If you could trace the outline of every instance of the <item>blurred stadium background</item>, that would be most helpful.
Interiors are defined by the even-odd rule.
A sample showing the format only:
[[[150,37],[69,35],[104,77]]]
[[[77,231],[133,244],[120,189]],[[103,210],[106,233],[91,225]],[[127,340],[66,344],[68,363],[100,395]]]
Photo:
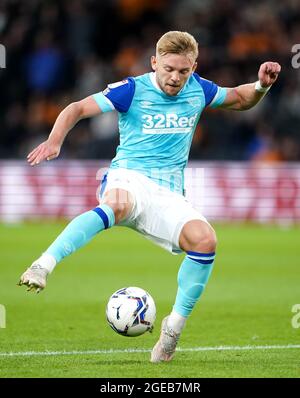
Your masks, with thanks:
[[[64,163],[57,161],[43,168],[29,169],[24,162],[27,153],[36,145],[46,139],[59,112],[69,103],[104,89],[108,83],[149,71],[149,58],[153,53],[156,40],[168,29],[187,30],[195,36],[200,45],[198,73],[222,86],[232,86],[257,80],[257,73],[260,63],[270,59],[282,64],[282,72],[278,81],[260,105],[247,112],[206,111],[197,128],[191,151],[191,160],[205,161],[192,167],[208,167],[206,182],[212,188],[206,190],[208,208],[205,214],[211,219],[222,219],[300,221],[299,197],[300,181],[297,163],[300,159],[300,69],[292,69],[292,46],[300,41],[300,6],[297,0],[278,1],[188,0],[76,0],[72,1],[2,0],[0,7],[0,43],[6,47],[6,68],[0,70],[0,121],[1,125],[0,146],[0,218],[7,221],[46,215],[55,216],[72,216],[93,204],[98,183],[95,178],[97,169],[113,157],[118,143],[117,117],[114,112],[80,122],[71,132],[64,145],[60,156]],[[89,162],[100,158],[103,162]]]

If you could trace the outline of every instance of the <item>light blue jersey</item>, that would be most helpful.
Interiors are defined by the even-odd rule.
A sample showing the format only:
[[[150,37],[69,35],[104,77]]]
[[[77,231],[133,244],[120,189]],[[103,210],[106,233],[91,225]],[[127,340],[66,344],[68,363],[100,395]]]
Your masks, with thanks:
[[[120,141],[115,158],[111,162],[111,168],[123,168],[132,169],[143,174],[171,190],[182,194],[184,186],[184,169],[187,165],[190,148],[194,132],[202,111],[206,106],[217,107],[224,102],[226,95],[226,89],[219,87],[214,83],[202,78],[194,72],[179,93],[175,96],[169,96],[160,89],[156,81],[155,73],[148,73],[137,77],[131,77],[120,82],[108,85],[107,89],[93,96],[100,108],[104,112],[115,110],[119,111],[119,121]]]

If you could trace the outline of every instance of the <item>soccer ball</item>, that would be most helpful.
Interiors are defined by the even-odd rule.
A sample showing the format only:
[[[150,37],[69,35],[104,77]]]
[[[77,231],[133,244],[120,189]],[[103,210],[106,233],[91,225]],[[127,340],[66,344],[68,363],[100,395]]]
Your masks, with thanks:
[[[112,295],[109,299],[106,309],[106,315],[108,323],[115,332],[124,336],[137,336],[141,335],[147,331],[152,331],[156,315],[156,309],[154,301],[150,294],[141,288],[135,287],[127,287],[119,290],[112,294]]]

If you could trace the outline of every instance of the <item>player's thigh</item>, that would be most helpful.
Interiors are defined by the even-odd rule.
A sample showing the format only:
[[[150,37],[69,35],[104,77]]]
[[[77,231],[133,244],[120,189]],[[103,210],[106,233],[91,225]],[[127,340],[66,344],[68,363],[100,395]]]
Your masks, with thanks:
[[[144,206],[144,202],[143,197],[147,196],[143,194],[143,184],[140,180],[141,178],[139,174],[130,170],[122,169],[110,169],[102,179],[100,193],[100,204],[104,203],[112,207],[114,211],[118,216],[116,219],[117,223],[133,221],[141,211]]]
[[[113,211],[115,215],[116,224],[123,220],[128,218],[131,213],[133,209],[134,203],[134,197],[130,192],[125,189],[117,188],[112,188],[105,191],[102,198],[100,198],[100,204],[105,204],[109,206]]]
[[[182,251],[180,247],[179,240],[182,229],[187,223],[193,220],[198,220],[207,223],[206,219],[197,211],[192,206],[185,198],[180,195],[162,190],[161,194],[154,195],[150,204],[146,210],[138,217],[137,227],[138,231],[154,242],[172,252],[175,253]]]

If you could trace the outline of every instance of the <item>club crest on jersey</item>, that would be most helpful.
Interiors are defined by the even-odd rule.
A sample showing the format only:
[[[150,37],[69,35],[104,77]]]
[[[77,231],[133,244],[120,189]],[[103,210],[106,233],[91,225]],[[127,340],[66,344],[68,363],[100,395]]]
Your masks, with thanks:
[[[201,103],[200,99],[198,98],[188,98],[187,101],[192,107],[200,107]]]

